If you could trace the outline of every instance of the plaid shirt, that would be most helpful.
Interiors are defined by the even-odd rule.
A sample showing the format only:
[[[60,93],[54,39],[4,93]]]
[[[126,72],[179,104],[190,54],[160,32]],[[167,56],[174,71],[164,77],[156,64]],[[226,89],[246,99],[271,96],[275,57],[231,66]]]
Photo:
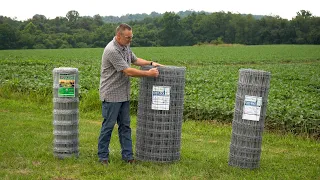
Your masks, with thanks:
[[[122,102],[130,100],[130,80],[129,76],[126,76],[122,70],[129,68],[131,63],[136,61],[138,59],[135,55],[131,50],[129,46],[120,46],[114,37],[114,39],[108,43],[104,50],[102,57],[101,69],[100,86],[100,100],[108,102]]]

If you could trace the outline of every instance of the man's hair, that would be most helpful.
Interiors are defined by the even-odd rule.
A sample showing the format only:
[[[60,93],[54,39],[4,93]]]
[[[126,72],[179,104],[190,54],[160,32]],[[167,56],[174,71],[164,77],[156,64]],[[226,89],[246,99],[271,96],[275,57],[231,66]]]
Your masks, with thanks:
[[[126,29],[130,31],[132,30],[131,26],[127,25],[129,24],[123,23],[119,25],[116,29],[116,35],[119,31],[122,35],[122,32],[126,30]]]

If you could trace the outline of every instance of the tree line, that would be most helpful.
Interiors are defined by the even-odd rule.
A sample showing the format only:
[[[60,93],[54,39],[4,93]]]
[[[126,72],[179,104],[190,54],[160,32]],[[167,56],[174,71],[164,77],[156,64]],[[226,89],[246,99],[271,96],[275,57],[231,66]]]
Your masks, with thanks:
[[[222,43],[235,44],[255,45],[268,44],[320,44],[320,17],[313,16],[311,12],[304,10],[300,10],[292,20],[284,19],[278,16],[263,16],[259,18],[251,14],[245,15],[226,12],[216,12],[212,13],[198,12],[193,12],[183,16],[173,12],[166,12],[160,16],[156,14],[151,17],[146,17],[141,20],[136,20],[128,18],[128,22],[133,28],[134,39],[131,45],[137,47],[142,46],[146,47],[151,46],[190,46],[200,44],[218,44]],[[81,17],[77,11],[73,10],[67,13],[65,17],[57,17],[53,19],[48,19],[43,15],[36,14],[32,18],[25,21],[19,21],[4,16],[0,16],[0,49],[46,49],[69,48],[100,48],[105,46],[114,36],[114,31],[119,22],[105,22],[104,17],[97,15],[91,17],[85,16]]]

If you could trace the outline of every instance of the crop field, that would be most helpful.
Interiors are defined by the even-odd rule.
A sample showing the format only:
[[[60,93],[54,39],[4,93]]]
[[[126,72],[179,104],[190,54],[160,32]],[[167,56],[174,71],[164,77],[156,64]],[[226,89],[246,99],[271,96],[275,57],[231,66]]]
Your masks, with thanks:
[[[239,73],[239,69],[244,68],[256,69],[271,72],[271,79],[267,110],[266,125],[267,129],[298,134],[305,134],[316,138],[320,137],[320,46],[312,45],[262,45],[260,46],[230,46],[226,47],[218,46],[170,47],[146,47],[132,48],[133,52],[139,57],[161,63],[165,65],[182,66],[187,67],[185,93],[184,118],[188,120],[213,120],[228,123],[232,122],[237,84]],[[63,49],[41,50],[12,50],[0,51],[0,97],[10,99],[16,93],[27,95],[35,101],[42,101],[50,104],[52,97],[52,69],[58,67],[74,67],[79,69],[80,75],[80,112],[100,111],[100,104],[98,94],[102,48],[97,49]],[[139,78],[132,78],[131,105],[132,112],[136,113],[138,94]]]

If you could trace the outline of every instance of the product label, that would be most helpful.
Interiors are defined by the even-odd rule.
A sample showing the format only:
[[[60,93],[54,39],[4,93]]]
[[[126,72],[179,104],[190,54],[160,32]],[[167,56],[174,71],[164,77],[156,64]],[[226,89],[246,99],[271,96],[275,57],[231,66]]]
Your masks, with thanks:
[[[259,121],[260,117],[261,108],[262,104],[262,97],[252,96],[245,95],[245,97],[243,111],[242,119],[250,120],[255,121]]]
[[[59,82],[58,97],[75,97],[75,75],[73,74],[59,74]]]
[[[169,110],[170,100],[170,87],[168,86],[153,86],[152,95],[152,105],[151,109],[156,110]]]

